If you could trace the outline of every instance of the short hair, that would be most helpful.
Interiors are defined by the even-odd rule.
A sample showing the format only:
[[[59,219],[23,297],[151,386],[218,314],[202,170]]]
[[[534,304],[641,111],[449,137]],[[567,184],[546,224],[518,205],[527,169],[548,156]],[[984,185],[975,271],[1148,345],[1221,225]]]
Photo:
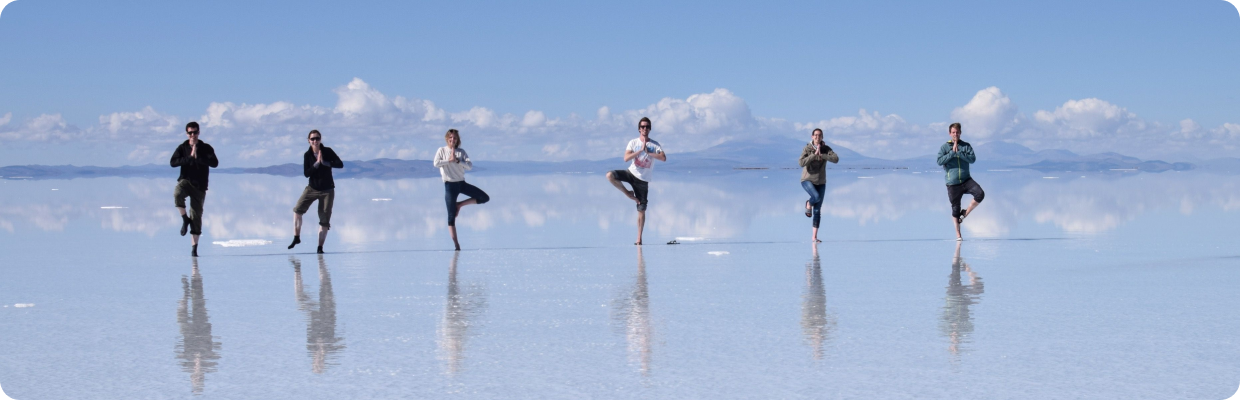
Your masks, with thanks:
[[[958,122],[953,122],[949,127],[949,134],[952,128],[956,128],[958,131],[962,132],[961,124]]]
[[[821,133],[823,133],[823,130],[819,128],[815,128],[812,132],[811,130],[811,135],[816,132]],[[824,134],[825,136],[825,133]]]
[[[450,137],[455,136],[456,140],[456,145],[460,147],[461,141],[459,131],[455,129],[449,129],[444,136],[445,140],[449,138]]]
[[[322,135],[318,130],[311,130],[308,134],[307,138],[309,138],[312,136],[310,135],[319,134],[321,139]]]
[[[651,120],[648,117],[644,117],[640,119],[639,122],[638,126],[640,127],[642,122],[644,122],[648,124],[651,128],[652,130],[652,124]]]
[[[188,131],[191,127],[195,130],[200,130],[199,128],[199,124],[196,122],[192,121],[188,123],[187,123],[185,127],[186,131]]]

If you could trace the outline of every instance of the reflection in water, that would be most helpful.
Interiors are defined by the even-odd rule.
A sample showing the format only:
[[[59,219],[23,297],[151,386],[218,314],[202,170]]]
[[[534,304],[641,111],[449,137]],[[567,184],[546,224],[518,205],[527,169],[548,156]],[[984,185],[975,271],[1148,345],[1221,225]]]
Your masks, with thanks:
[[[960,353],[965,350],[964,345],[970,342],[969,337],[974,330],[973,319],[969,307],[979,301],[984,289],[982,280],[960,256],[961,243],[957,242],[952,264],[952,271],[949,278],[940,326],[941,333],[950,340],[949,350],[958,362]],[[962,284],[962,269],[968,276],[968,285]]]
[[[183,274],[181,280],[183,295],[178,304],[177,319],[182,336],[176,347],[176,356],[185,372],[189,372],[193,393],[203,393],[206,372],[216,372],[221,344],[213,339],[205,302],[202,278],[199,271],[197,258],[193,258],[192,276],[187,279]]]
[[[628,290],[614,302],[612,319],[617,325],[622,327],[628,346],[628,350],[631,362],[640,362],[640,369],[643,374],[649,374],[651,368],[652,348],[652,325],[650,316],[648,287],[644,259],[641,247],[637,246],[637,272],[635,281],[632,288]]]
[[[830,339],[836,324],[835,316],[828,314],[826,306],[826,296],[817,244],[813,244],[813,257],[811,262],[806,265],[806,289],[803,297],[801,327],[804,334],[812,349],[813,359],[820,360],[824,357],[824,346]]]
[[[307,349],[312,361],[312,371],[316,373],[322,373],[330,363],[332,358],[345,348],[342,338],[337,336],[336,327],[336,310],[330,274],[326,266],[324,256],[320,254],[318,258],[320,284],[318,302],[313,301],[304,291],[301,273],[301,264],[298,258],[291,256],[290,261],[294,269],[294,284],[295,294],[299,309],[307,313]]]
[[[446,372],[450,375],[454,375],[461,369],[461,365],[464,359],[464,349],[467,339],[477,334],[476,329],[469,329],[479,324],[479,317],[484,312],[487,305],[485,292],[482,286],[476,284],[466,286],[463,291],[457,280],[457,267],[460,251],[454,253],[450,266],[448,277],[448,288],[444,316],[439,328],[439,348],[442,353],[441,357],[447,361]]]

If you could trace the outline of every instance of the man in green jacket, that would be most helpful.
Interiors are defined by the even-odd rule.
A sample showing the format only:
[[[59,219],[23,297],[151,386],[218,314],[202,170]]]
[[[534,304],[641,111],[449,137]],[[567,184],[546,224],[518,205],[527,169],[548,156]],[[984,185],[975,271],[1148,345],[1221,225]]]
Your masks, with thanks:
[[[961,123],[952,123],[949,127],[949,133],[951,140],[941,146],[937,158],[937,163],[943,167],[946,173],[946,182],[949,199],[952,207],[952,215],[958,241],[962,240],[960,232],[960,224],[984,198],[984,190],[971,177],[969,173],[969,165],[977,160],[970,144],[961,140]],[[961,198],[966,193],[970,194],[973,200],[967,210],[961,212]]]

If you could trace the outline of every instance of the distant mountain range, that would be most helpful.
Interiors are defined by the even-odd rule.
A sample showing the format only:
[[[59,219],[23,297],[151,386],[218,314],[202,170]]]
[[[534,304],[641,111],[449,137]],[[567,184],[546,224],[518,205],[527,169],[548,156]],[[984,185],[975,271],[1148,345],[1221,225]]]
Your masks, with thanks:
[[[1221,158],[1198,163],[1168,162],[1157,160],[1144,160],[1116,153],[1081,155],[1065,150],[1047,150],[1035,151],[1018,144],[1003,142],[991,142],[974,146],[979,159],[974,168],[995,169],[1030,169],[1044,171],[1088,171],[1133,170],[1152,172],[1199,169],[1227,173],[1240,173],[1240,158]],[[687,172],[707,170],[725,172],[747,169],[796,169],[800,153],[806,142],[786,137],[768,137],[756,139],[729,141],[701,151],[669,155],[669,161],[658,166],[658,170]],[[30,165],[0,167],[0,177],[7,179],[63,179],[105,177],[175,176],[178,170],[159,163],[139,166],[105,167],[63,165],[56,166]],[[627,164],[618,157],[613,159],[554,162],[528,161],[476,161],[473,173],[492,175],[595,172],[626,168]],[[334,174],[341,178],[399,179],[438,176],[438,170],[427,160],[374,159],[366,161],[346,161],[346,167]],[[938,169],[934,154],[911,158],[892,160],[868,157],[847,148],[831,145],[842,161],[828,167],[834,169]],[[219,168],[214,172],[229,174],[264,174],[282,176],[302,176],[302,164],[289,163],[255,168]]]

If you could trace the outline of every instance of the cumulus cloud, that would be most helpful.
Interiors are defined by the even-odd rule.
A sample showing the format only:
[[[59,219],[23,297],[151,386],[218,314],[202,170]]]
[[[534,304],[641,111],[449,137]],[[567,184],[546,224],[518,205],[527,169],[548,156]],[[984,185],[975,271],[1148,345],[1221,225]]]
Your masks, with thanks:
[[[12,119],[11,114],[6,114],[5,124],[0,125],[0,140],[11,141],[52,142],[62,142],[83,138],[83,130],[69,123],[59,114],[43,114],[29,120],[17,126],[11,126],[7,122]]]
[[[968,136],[984,140],[1003,137],[1001,136],[1010,131],[1021,123],[1023,118],[1019,113],[1017,106],[998,88],[993,86],[981,90],[965,105],[954,109],[951,113],[951,119],[967,127]]]

